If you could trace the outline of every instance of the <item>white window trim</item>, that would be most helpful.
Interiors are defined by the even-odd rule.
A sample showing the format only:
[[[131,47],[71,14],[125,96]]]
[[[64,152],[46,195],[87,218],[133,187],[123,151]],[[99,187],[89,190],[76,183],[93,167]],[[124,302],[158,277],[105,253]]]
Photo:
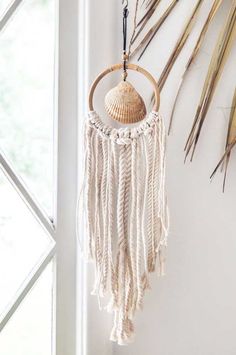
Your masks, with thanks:
[[[77,298],[76,289],[76,250],[77,246],[76,241],[76,230],[75,226],[76,216],[77,184],[77,131],[78,109],[78,92],[77,88],[78,82],[78,23],[79,19],[78,10],[78,0],[59,0],[58,31],[58,113],[58,119],[55,136],[57,139],[55,146],[57,150],[56,154],[57,158],[57,182],[55,224],[56,229],[55,236],[57,249],[56,260],[56,278],[55,282],[56,298],[56,335],[54,353],[56,355],[76,355],[76,302]]]
[[[81,141],[85,116],[87,107],[86,95],[89,89],[88,82],[88,36],[89,0],[78,0],[79,4],[79,8],[78,39],[78,98],[77,96],[78,104],[77,149],[77,171],[80,172],[77,176],[77,186],[81,189],[83,182],[83,163],[81,157],[83,153],[83,145]],[[87,355],[88,351],[87,346],[88,338],[87,319],[88,315],[87,310],[88,305],[87,282],[87,269],[80,248],[83,243],[83,235],[79,236],[80,241],[78,242],[77,253],[77,307],[76,311],[77,323],[76,325],[77,333],[76,341],[77,355]]]
[[[3,154],[0,154],[0,166],[10,181],[34,215],[57,243],[52,242],[18,291],[13,300],[9,305],[0,322],[0,330],[4,327],[56,253],[56,268],[54,290],[56,302],[55,314],[55,338],[53,344],[53,355],[76,355],[76,253],[75,218],[77,191],[77,122],[78,116],[77,112],[78,100],[77,93],[78,73],[78,0],[57,0],[58,17],[57,40],[58,45],[55,76],[59,78],[56,87],[56,104],[58,108],[55,113],[55,137],[56,177],[55,220],[51,220],[45,213],[13,169]],[[0,32],[4,28],[23,0],[14,0],[0,20]]]
[[[5,26],[11,18],[14,13],[18,7],[22,2],[24,0],[14,0],[7,9],[3,15],[0,20],[0,31],[2,31]]]

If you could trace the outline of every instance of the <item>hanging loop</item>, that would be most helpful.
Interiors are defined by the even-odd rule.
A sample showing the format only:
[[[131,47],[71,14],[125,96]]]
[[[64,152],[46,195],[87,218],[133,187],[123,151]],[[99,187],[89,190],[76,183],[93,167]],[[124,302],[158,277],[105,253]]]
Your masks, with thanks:
[[[123,0],[122,3],[126,2],[126,3],[123,9],[123,54],[122,58],[123,62],[123,79],[125,82],[127,75],[127,65],[128,57],[126,48],[127,46],[127,18],[129,13],[128,8],[128,2],[127,0]]]
[[[153,108],[153,111],[158,111],[160,103],[160,93],[159,88],[157,83],[150,73],[141,67],[137,65],[133,64],[127,64],[127,68],[126,69],[132,70],[140,73],[144,75],[151,83],[153,85],[155,100]],[[116,64],[108,68],[101,73],[99,75],[95,80],[92,85],[90,89],[88,100],[88,104],[89,108],[90,111],[94,111],[93,102],[93,98],[95,90],[99,82],[108,74],[118,70],[122,69],[123,65],[121,64]]]

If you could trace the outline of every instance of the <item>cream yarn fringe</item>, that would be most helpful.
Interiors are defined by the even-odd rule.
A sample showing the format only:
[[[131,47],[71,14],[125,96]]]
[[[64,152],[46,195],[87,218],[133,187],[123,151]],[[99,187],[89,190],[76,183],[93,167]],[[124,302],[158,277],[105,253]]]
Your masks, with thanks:
[[[132,338],[134,331],[133,320],[135,312],[143,307],[143,299],[145,291],[150,288],[149,281],[149,274],[157,270],[160,275],[164,274],[165,249],[167,244],[168,222],[168,211],[166,202],[165,181],[165,135],[163,122],[157,112],[151,112],[148,117],[142,124],[135,128],[116,129],[106,126],[95,112],[90,112],[85,127],[85,171],[84,194],[86,213],[88,237],[87,250],[88,257],[94,261],[95,267],[95,281],[92,293],[100,297],[107,295],[111,298],[106,310],[112,311],[114,315],[114,325],[111,332],[111,340],[116,341],[121,345],[127,344]]]

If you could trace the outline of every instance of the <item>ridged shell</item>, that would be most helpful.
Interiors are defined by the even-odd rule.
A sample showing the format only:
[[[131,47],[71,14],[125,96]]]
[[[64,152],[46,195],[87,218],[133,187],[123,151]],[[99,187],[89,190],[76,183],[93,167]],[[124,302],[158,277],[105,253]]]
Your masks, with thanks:
[[[145,104],[142,98],[132,85],[126,81],[121,81],[117,86],[113,88],[106,94],[105,99],[105,107],[106,111],[110,117],[122,123],[127,124],[138,122],[144,119],[146,115],[146,109]]]

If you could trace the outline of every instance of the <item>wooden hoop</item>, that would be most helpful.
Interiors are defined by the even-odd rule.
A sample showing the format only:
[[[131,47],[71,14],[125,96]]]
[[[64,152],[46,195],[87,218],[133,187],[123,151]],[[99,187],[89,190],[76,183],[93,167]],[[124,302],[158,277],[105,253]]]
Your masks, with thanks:
[[[160,104],[160,91],[158,85],[153,77],[149,72],[135,64],[127,64],[125,68],[139,72],[145,76],[152,84],[154,88],[155,102],[153,107],[153,111],[158,111]],[[123,68],[123,64],[116,64],[108,68],[98,75],[98,76],[93,83],[90,89],[88,100],[89,109],[90,111],[94,111],[93,102],[93,98],[95,90],[99,82],[108,74],[115,71],[119,70]]]

